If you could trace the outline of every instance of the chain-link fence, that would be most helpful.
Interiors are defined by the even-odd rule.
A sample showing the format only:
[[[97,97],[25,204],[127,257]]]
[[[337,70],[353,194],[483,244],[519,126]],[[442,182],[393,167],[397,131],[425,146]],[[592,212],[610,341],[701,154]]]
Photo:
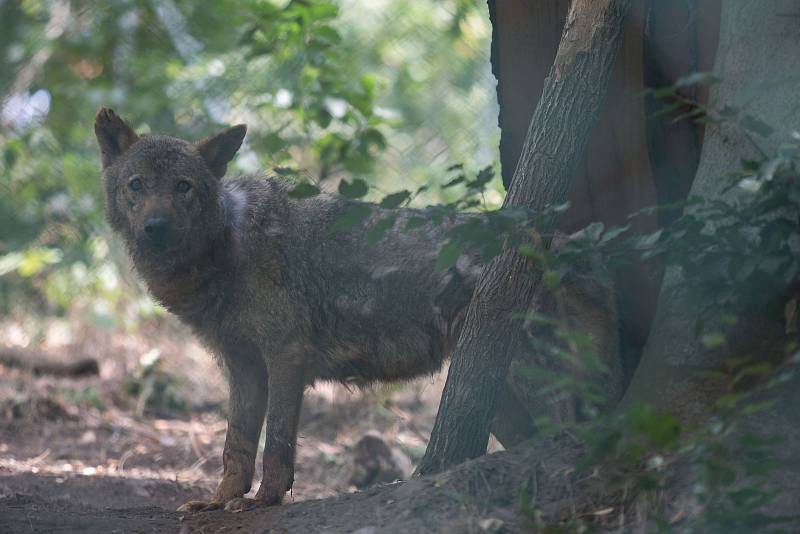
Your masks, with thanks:
[[[37,294],[49,307],[68,308],[88,295],[118,300],[119,287],[103,281],[100,266],[109,261],[98,242],[106,239],[98,156],[91,120],[99,106],[113,106],[142,133],[159,132],[196,140],[227,124],[245,122],[250,130],[233,172],[264,172],[276,167],[293,167],[312,180],[362,177],[380,193],[431,186],[416,203],[441,202],[449,194],[436,187],[448,178],[446,168],[460,162],[473,169],[496,163],[498,138],[495,85],[489,62],[491,28],[485,3],[476,1],[390,0],[218,1],[212,5],[184,0],[122,0],[114,2],[46,0],[26,2],[0,2],[0,155],[0,282],[7,296],[12,288],[23,288],[23,294]],[[498,205],[501,193],[495,191],[486,200]],[[86,266],[89,275],[75,278]],[[15,298],[4,298],[4,308]]]

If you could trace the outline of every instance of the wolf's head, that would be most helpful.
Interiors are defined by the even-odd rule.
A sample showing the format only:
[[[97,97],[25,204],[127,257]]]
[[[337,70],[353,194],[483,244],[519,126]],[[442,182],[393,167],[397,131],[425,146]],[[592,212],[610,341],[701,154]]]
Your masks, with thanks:
[[[110,109],[102,108],[96,114],[94,128],[101,151],[107,201],[106,212],[111,226],[124,237],[135,256],[154,265],[159,261],[168,264],[190,259],[203,251],[210,238],[218,233],[222,217],[219,200],[220,180],[224,176],[227,164],[239,148],[247,131],[244,125],[234,126],[196,144],[165,136],[137,136],[130,126]]]

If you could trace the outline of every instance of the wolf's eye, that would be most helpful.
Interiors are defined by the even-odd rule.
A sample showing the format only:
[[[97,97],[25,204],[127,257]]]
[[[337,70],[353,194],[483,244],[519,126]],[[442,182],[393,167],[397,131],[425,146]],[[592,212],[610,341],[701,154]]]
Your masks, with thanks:
[[[178,183],[176,187],[176,191],[180,193],[184,193],[188,192],[191,188],[192,187],[190,183],[184,180]]]
[[[143,189],[143,185],[141,180],[139,178],[135,178],[131,180],[130,180],[128,184],[129,189],[135,192],[139,192]]]

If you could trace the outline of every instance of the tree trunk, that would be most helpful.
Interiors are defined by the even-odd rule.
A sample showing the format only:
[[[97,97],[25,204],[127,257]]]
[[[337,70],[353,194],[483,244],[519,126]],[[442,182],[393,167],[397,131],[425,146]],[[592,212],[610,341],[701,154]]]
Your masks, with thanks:
[[[648,234],[674,219],[676,210],[628,219],[628,215],[644,207],[684,201],[697,171],[704,127],[702,123],[674,120],[686,110],[657,114],[667,105],[663,101],[641,95],[646,87],[666,87],[692,72],[711,71],[718,42],[720,0],[685,0],[677,3],[657,0],[634,0],[624,25],[620,52],[611,76],[606,102],[571,181],[570,210],[558,218],[558,229],[569,234],[598,220],[608,226],[632,224],[631,233]],[[526,134],[556,52],[571,0],[501,0],[488,0],[492,28],[492,70],[496,77],[501,135],[500,154],[503,181],[507,190],[524,144]],[[616,293],[616,306],[620,320],[618,333],[626,387],[637,366],[653,320],[663,269],[659,261],[643,262],[619,262],[608,266]],[[533,435],[532,416],[536,409],[520,399],[541,395],[537,383],[519,380],[514,385],[514,393],[504,392],[491,431],[506,447]],[[684,87],[681,94],[705,106],[708,97],[706,87]]]
[[[741,159],[759,160],[762,153],[776,154],[779,146],[789,138],[788,134],[800,124],[800,63],[800,31],[798,24],[800,13],[796,0],[771,0],[765,3],[738,1],[723,2],[719,47],[714,72],[723,81],[711,90],[710,104],[713,108],[736,107],[776,128],[776,132],[766,138],[751,135],[738,127],[727,124],[707,128],[699,169],[691,190],[691,195],[709,199],[724,199],[736,194],[735,188],[726,192],[727,181],[722,177],[740,168]],[[698,417],[716,393],[697,373],[718,368],[731,354],[727,351],[712,352],[704,349],[697,334],[700,305],[685,285],[679,268],[670,268],[666,273],[660,294],[655,320],[639,367],[623,401],[623,407],[641,401],[671,408],[690,418]],[[766,296],[758,302],[731,312],[740,319],[731,348],[739,355],[753,349],[773,331],[780,331],[782,325],[765,323],[762,308],[773,296]],[[800,428],[800,420],[792,428]]]
[[[537,210],[566,200],[576,164],[583,154],[589,134],[597,119],[607,88],[619,45],[624,18],[630,6],[630,0],[575,0],[571,7],[553,67],[531,121],[525,144],[504,207],[525,207]],[[499,395],[502,390],[512,354],[526,346],[519,316],[535,308],[540,282],[527,259],[514,248],[508,248],[485,267],[467,312],[464,326],[453,358],[429,445],[418,469],[419,474],[437,472],[468,459],[484,454],[488,443],[489,427]]]
[[[523,149],[532,116],[540,99],[544,84],[555,58],[569,7],[570,0],[540,0],[534,3],[527,0],[488,0],[490,20],[493,28],[491,54],[492,71],[497,81],[497,99],[499,106],[498,124],[501,130],[500,145],[500,159],[503,184],[507,192],[510,188],[514,172]]]
[[[644,87],[655,89],[672,86],[681,77],[696,72],[712,71],[714,57],[718,44],[720,0],[686,0],[678,2],[665,2],[661,0],[646,0],[644,43]],[[705,127],[701,122],[675,119],[686,109],[678,109],[671,113],[660,113],[668,103],[649,95],[645,102],[650,165],[655,179],[659,205],[678,203],[686,199],[698,169]],[[703,105],[707,104],[708,90],[706,86],[695,85],[681,88],[677,91],[681,96]],[[659,212],[661,226],[668,225],[681,213],[677,210]],[[650,303],[654,306],[658,290],[658,286]]]

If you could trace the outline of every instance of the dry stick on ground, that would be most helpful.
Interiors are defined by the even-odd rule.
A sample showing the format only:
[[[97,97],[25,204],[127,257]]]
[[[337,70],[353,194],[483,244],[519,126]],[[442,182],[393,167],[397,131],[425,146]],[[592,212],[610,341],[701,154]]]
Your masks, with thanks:
[[[68,362],[58,361],[39,350],[27,348],[0,347],[0,364],[10,368],[17,368],[38,375],[50,375],[60,377],[81,377],[99,374],[99,365],[97,361],[91,358],[82,358]]]
[[[631,4],[630,0],[574,0],[570,9],[554,64],[546,81],[541,98],[533,115],[524,147],[503,207],[522,207],[537,210],[566,201],[570,188],[570,179],[585,150],[588,136],[596,121],[606,93],[621,39],[623,22]],[[499,394],[502,390],[512,354],[525,347],[520,316],[532,310],[541,280],[541,275],[533,275],[530,262],[513,247],[508,247],[485,267],[470,304],[450,369],[430,442],[418,469],[419,474],[439,472],[461,462],[484,454],[488,443],[489,428]]]

